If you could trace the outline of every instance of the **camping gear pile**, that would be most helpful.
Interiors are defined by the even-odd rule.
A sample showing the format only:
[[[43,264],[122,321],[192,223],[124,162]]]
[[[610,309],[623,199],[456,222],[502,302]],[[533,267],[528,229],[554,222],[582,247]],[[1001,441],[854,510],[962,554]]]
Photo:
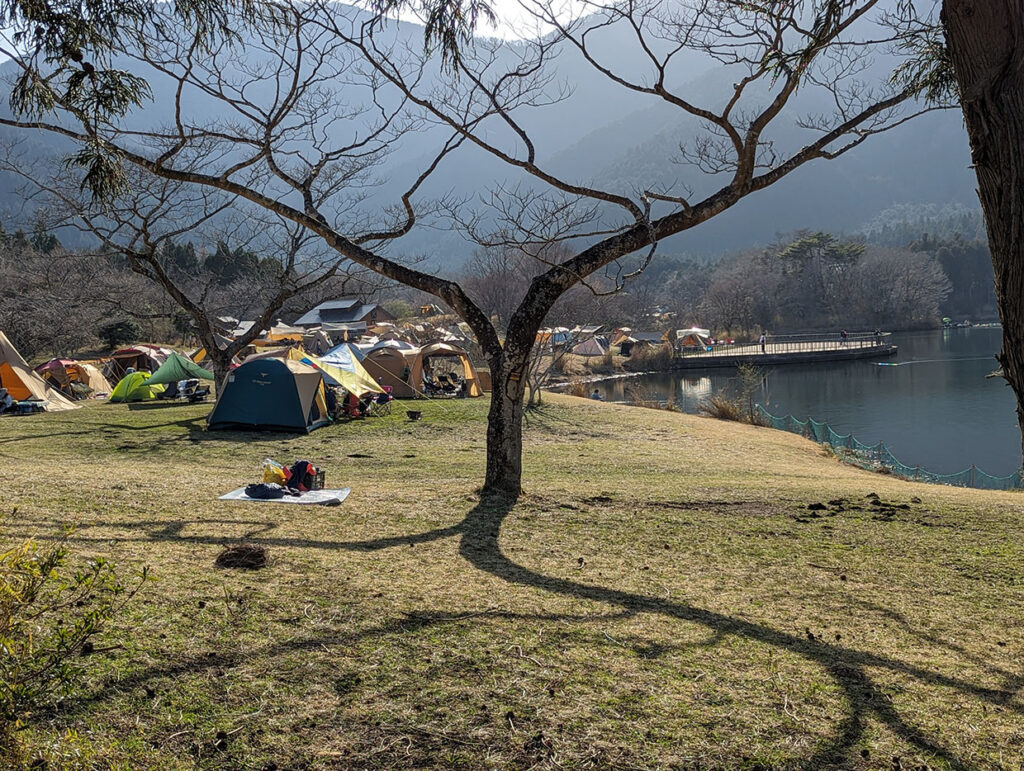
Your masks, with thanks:
[[[323,489],[325,481],[325,472],[316,468],[309,460],[298,460],[292,466],[287,468],[270,458],[265,458],[262,465],[262,482],[266,485],[274,485],[282,487],[297,493],[313,490]]]
[[[323,471],[317,469],[309,460],[298,460],[289,468],[269,458],[265,458],[261,467],[263,481],[247,485],[220,496],[219,500],[337,506],[346,499],[350,492],[349,488],[331,490],[324,489],[325,475]]]

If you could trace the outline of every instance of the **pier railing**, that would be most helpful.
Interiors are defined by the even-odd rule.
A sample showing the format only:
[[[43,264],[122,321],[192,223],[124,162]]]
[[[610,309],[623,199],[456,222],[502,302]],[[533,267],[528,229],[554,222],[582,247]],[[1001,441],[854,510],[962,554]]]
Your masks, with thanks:
[[[848,333],[845,338],[838,333],[823,333],[768,335],[765,343],[764,354],[781,354],[848,350],[889,347],[889,333],[861,332]],[[717,344],[710,346],[711,350],[687,348],[676,349],[677,355],[689,358],[695,357],[732,356],[745,354],[760,353],[762,349],[759,342],[740,345],[729,345]]]

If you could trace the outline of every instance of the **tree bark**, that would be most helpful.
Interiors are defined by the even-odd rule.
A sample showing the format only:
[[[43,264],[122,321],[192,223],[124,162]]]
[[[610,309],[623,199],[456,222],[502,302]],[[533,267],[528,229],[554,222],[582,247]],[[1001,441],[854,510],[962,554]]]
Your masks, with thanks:
[[[211,349],[207,347],[207,355],[210,356],[213,367],[214,382],[215,388],[215,395],[218,400],[221,395],[222,391],[226,383],[226,379],[230,371],[231,361],[232,357],[230,355],[226,357],[211,353]]]
[[[1016,394],[1018,424],[1024,427],[1024,13],[1018,0],[943,0],[942,20],[949,54],[961,96],[961,104],[970,143],[994,270],[997,301],[1003,332],[1002,349],[998,357],[1006,379]]]
[[[517,496],[521,493],[522,473],[522,424],[525,388],[525,361],[519,362],[512,361],[504,353],[489,358],[492,374],[492,389],[487,431],[487,460],[484,492]]]

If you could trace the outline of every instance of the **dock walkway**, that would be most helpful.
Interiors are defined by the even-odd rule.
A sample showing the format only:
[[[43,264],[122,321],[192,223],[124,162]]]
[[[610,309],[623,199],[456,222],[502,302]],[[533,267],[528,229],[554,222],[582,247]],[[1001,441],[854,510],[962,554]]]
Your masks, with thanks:
[[[872,333],[852,333],[844,341],[836,335],[794,335],[769,337],[763,353],[760,344],[736,346],[714,346],[711,351],[685,351],[676,355],[673,366],[675,370],[733,367],[746,363],[762,366],[771,366],[888,357],[896,355],[898,348],[888,342],[888,333],[877,336]]]

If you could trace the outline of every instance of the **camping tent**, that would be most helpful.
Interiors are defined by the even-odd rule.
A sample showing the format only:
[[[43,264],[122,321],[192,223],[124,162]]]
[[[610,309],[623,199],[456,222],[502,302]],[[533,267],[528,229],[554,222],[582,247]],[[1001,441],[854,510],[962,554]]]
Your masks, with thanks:
[[[202,365],[210,364],[207,351],[205,347],[200,347],[187,355],[194,363]],[[222,350],[227,348],[234,340],[229,337],[214,333],[214,340]],[[237,366],[240,362],[236,357],[232,357],[232,366]]]
[[[249,359],[229,374],[219,390],[221,395],[208,419],[208,430],[270,430],[308,432],[329,423],[323,384],[323,376],[318,369],[289,358],[260,357]]]
[[[213,374],[208,370],[203,368],[188,358],[173,351],[165,362],[156,370],[148,380],[149,385],[176,383],[182,380],[193,379],[214,380]]]
[[[411,358],[417,354],[419,349],[414,348],[406,351],[390,347],[381,347],[366,353],[362,363],[367,372],[381,385],[392,388],[392,395],[397,398],[413,398],[418,395],[418,391],[413,389],[407,382],[411,371]]]
[[[75,400],[109,395],[113,388],[96,366],[88,362],[56,358],[34,368],[36,372],[46,381],[70,399]]]
[[[0,387],[5,388],[15,401],[41,401],[47,411],[58,411],[79,407],[53,388],[31,369],[1,330],[0,332]]]
[[[112,403],[146,401],[154,399],[165,390],[165,385],[152,385],[148,382],[151,376],[148,372],[137,371],[127,375],[118,382],[111,393],[108,401]]]
[[[115,351],[105,366],[103,374],[110,382],[118,381],[123,378],[129,368],[140,371],[154,372],[160,367],[172,352],[171,349],[149,344],[139,344]]]
[[[710,331],[702,328],[690,327],[692,328],[677,330],[675,347],[680,350],[683,349],[693,349],[706,350],[710,345]]]
[[[356,349],[348,343],[343,343],[333,348],[320,358],[321,365],[326,364],[344,373],[344,378],[339,378],[334,372],[330,373],[339,381],[339,385],[358,395],[368,392],[381,393],[383,389],[377,383],[361,363]]]
[[[466,395],[472,397],[480,397],[482,393],[475,370],[466,351],[450,343],[443,342],[426,345],[414,352],[408,352],[406,355],[410,361],[410,373],[408,382],[418,390],[422,390],[424,365],[429,359],[444,358],[450,358],[457,359],[462,369],[462,375],[466,384]]]
[[[603,342],[602,338],[593,337],[580,343],[571,349],[571,353],[575,355],[588,357],[601,356],[605,355],[608,351],[607,345]]]
[[[382,393],[383,389],[365,371],[357,361],[353,365],[359,368],[359,374],[355,370],[347,371],[334,362],[314,356],[297,347],[285,347],[265,351],[249,356],[246,361],[273,358],[286,359],[303,363],[322,371],[325,382],[329,385],[342,387],[358,396],[368,393]]]
[[[279,323],[270,327],[262,337],[253,341],[252,345],[256,347],[279,346],[286,343],[302,343],[305,330],[301,328],[287,325],[282,323]]]

